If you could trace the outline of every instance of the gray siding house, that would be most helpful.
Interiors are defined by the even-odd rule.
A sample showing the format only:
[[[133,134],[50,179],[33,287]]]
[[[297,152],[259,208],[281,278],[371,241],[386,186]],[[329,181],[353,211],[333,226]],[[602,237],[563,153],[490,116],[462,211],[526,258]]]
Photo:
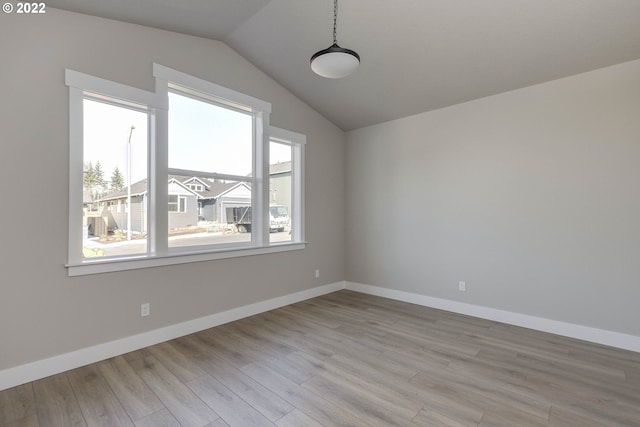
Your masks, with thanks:
[[[291,213],[291,196],[292,190],[291,171],[292,161],[286,161],[270,165],[270,186],[269,190],[270,196],[270,204],[281,205],[286,207],[288,212]]]
[[[248,184],[241,182],[222,182],[195,177],[191,177],[183,181],[183,184],[198,195],[198,212],[199,220],[204,221],[223,223],[227,223],[226,213],[226,208],[231,207],[241,207],[250,206],[251,202],[251,189]]]
[[[168,185],[168,223],[170,231],[197,225],[199,221],[227,223],[226,209],[230,207],[238,207],[251,206],[251,187],[244,182],[220,182],[203,178],[174,175],[170,175]],[[110,231],[128,229],[127,201],[129,192],[125,188],[105,195],[96,201],[102,217],[108,218],[108,227]],[[146,178],[131,185],[131,231],[137,233],[146,233],[148,225],[147,199],[148,195],[148,186]],[[88,234],[93,234],[91,229]]]

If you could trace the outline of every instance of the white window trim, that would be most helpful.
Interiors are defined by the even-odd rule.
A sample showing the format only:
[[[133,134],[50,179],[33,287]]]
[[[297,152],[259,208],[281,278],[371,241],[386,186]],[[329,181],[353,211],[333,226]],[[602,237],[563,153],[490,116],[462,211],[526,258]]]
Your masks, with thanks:
[[[225,99],[232,105],[237,105],[237,103],[250,107],[257,111],[262,111],[267,113],[271,113],[271,104],[267,102],[199,78],[170,68],[156,63],[153,63],[153,75],[156,79],[156,93],[167,93],[168,82],[172,82],[178,84],[183,87],[189,88],[201,93],[216,93],[216,98]]]
[[[297,179],[292,179],[292,212],[289,212],[292,226],[292,241],[298,241],[305,242],[305,228],[304,224],[305,212],[304,213],[305,203],[304,196],[305,192],[304,167],[306,136],[302,134],[272,126],[268,128],[269,141],[280,142],[292,145],[292,169],[291,173],[292,177],[297,176]],[[277,245],[281,243],[273,243],[273,245]]]
[[[305,135],[269,126],[270,103],[200,79],[154,63],[153,74],[156,80],[156,92],[150,92],[81,73],[73,70],[65,69],[65,83],[69,88],[69,127],[70,151],[69,174],[69,224],[68,275],[75,276],[214,260],[303,249],[307,246],[304,237],[304,153]],[[168,215],[157,215],[156,208],[162,206],[168,206],[168,183],[165,179],[169,172],[167,161],[168,143],[168,99],[169,81],[200,92],[210,93],[229,101],[231,106],[242,104],[256,109],[262,120],[262,128],[256,129],[254,160],[262,157],[262,164],[255,164],[256,188],[251,190],[258,220],[253,226],[251,246],[235,247],[231,246],[207,247],[186,252],[171,250],[167,247],[167,239],[157,238],[168,230]],[[141,106],[149,115],[149,138],[156,142],[149,147],[150,162],[156,166],[149,169],[149,193],[156,201],[148,206],[148,225],[149,233],[148,252],[139,256],[115,257],[95,260],[82,258],[82,228],[77,225],[82,223],[83,101],[86,93],[123,100],[123,105]],[[268,212],[269,168],[268,147],[272,139],[294,142],[299,149],[294,151],[295,162],[299,168],[300,185],[292,189],[299,205],[291,215],[295,225],[290,242],[269,243],[269,216],[262,213]]]
[[[82,223],[82,208],[83,139],[83,103],[85,94],[89,93],[98,97],[105,96],[111,99],[121,99],[125,105],[134,103],[147,110],[152,122],[154,117],[158,112],[165,111],[165,117],[168,106],[168,100],[163,98],[156,93],[146,91],[67,69],[65,73],[65,83],[69,88],[69,122],[70,142],[69,149],[70,153],[69,170],[69,232],[68,267],[84,264],[82,257],[82,227],[77,226]]]

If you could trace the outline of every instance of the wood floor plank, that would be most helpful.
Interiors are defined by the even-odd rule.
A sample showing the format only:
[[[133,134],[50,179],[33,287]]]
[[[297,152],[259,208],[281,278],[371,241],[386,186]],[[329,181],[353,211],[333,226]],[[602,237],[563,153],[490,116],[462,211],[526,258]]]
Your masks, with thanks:
[[[219,381],[271,421],[277,420],[292,411],[294,407],[279,397],[275,393],[254,380],[241,371],[214,352],[210,348],[205,341],[199,340],[197,336],[189,336],[179,339],[182,350],[189,353],[192,359],[204,370]]]
[[[329,357],[337,354],[348,355],[355,357],[367,358],[372,364],[376,364],[377,358],[383,353],[375,347],[368,345],[368,342],[361,342],[353,338],[344,336],[335,331],[317,331],[312,334],[308,334],[302,341],[304,341],[303,347],[305,352],[309,349],[312,353],[316,353],[316,347],[324,348],[324,353],[329,355]]]
[[[285,315],[279,311],[265,313],[260,317],[267,320],[261,326],[261,333],[268,334],[270,340],[280,344],[284,344],[295,351],[301,350],[303,348],[320,358],[326,358],[334,354],[322,345],[306,341],[309,334],[320,333],[320,331],[327,333],[328,329],[313,323],[312,330],[306,327],[311,323],[297,322],[294,317]]]
[[[40,427],[39,419],[37,414],[32,414],[17,420],[13,421],[6,424],[2,424],[2,427]]]
[[[183,427],[200,427],[219,418],[219,416],[199,399],[192,391],[153,356],[149,356],[144,358],[130,363],[135,371],[146,383]]]
[[[377,392],[385,397],[390,403],[395,402],[400,407],[404,407],[413,412],[419,411],[427,400],[432,396],[428,393],[424,393],[420,388],[416,387],[407,380],[401,379],[392,372],[378,369],[373,369],[363,364],[359,364],[357,360],[337,355],[323,362],[323,371],[344,377],[355,383],[362,383],[364,388]]]
[[[509,407],[519,412],[528,413],[540,419],[548,419],[551,403],[546,400],[544,396],[538,396],[524,387],[520,387],[483,378],[478,378],[458,373],[451,369],[439,371],[421,372],[414,377],[410,382],[420,387],[435,388],[441,392],[460,397],[482,410],[494,410],[501,407]]]
[[[18,421],[22,419],[36,414],[36,409],[33,389],[33,385],[30,383],[8,389],[0,392],[0,426]]]
[[[185,383],[203,376],[207,374],[204,371],[194,364],[190,362],[187,356],[180,352],[178,348],[173,341],[159,344],[149,347],[149,351],[153,355],[178,378]]]
[[[626,380],[607,381],[579,375],[569,370],[558,369],[557,367],[528,360],[524,361],[518,359],[517,364],[530,370],[524,383],[536,392],[552,396],[563,401],[590,400],[615,400],[632,407],[640,408],[640,396],[635,387],[630,387]]]
[[[300,384],[309,379],[314,375],[314,370],[310,368],[308,364],[298,359],[290,354],[290,355],[281,358],[277,358],[269,356],[261,357],[257,357],[253,360],[272,369],[287,378],[299,384]]]
[[[181,427],[181,425],[171,413],[165,408],[160,410],[135,421],[136,427]]]
[[[244,328],[228,328],[225,330],[219,330],[215,338],[218,343],[234,353],[241,354],[243,360],[250,363],[261,359],[266,356],[278,359],[294,351],[292,348],[285,351],[281,351],[278,345],[271,345],[263,339],[259,338],[260,335],[255,333],[252,334]],[[246,335],[251,334],[253,337]]]
[[[279,427],[323,427],[323,425],[297,409],[294,410],[277,421],[276,424]]]
[[[121,403],[132,420],[138,420],[163,409],[164,406],[157,397],[140,377],[134,371],[124,357],[119,356],[114,358],[106,360],[97,364],[98,368]]]
[[[331,302],[326,299],[316,299],[300,303],[300,306],[304,308],[308,313],[312,313],[323,318],[327,318],[340,323],[341,326],[354,324],[363,326],[367,325],[371,326],[380,325],[392,326],[397,320],[390,319],[372,314],[360,309],[352,308],[336,302]]]
[[[499,333],[492,331],[485,334],[470,333],[464,334],[479,348],[498,348],[517,351],[520,354],[526,354],[544,360],[565,360],[568,356],[569,351],[567,347],[559,346],[555,347],[542,340],[523,340],[521,336],[519,340],[513,339],[518,334],[514,334],[511,330],[507,333],[503,332]]]
[[[605,378],[609,378],[613,381],[624,381],[626,377],[624,370],[616,367],[595,364],[595,363],[581,361],[577,359],[566,356],[558,358],[554,357],[541,357],[531,352],[519,352],[519,358],[526,359],[527,363],[547,366],[551,364],[556,368],[565,372],[569,372],[581,377],[591,378],[600,381]]]
[[[98,369],[97,365],[89,365],[68,372],[69,382],[88,426],[103,426],[107,427],[128,426],[134,425],[119,401]]]
[[[362,383],[355,384],[335,374],[320,374],[301,385],[303,387],[320,395],[355,414],[365,425],[380,426],[411,426],[411,420],[417,415],[421,408],[415,411],[397,406],[385,400],[383,396],[365,389]]]
[[[299,336],[303,336],[318,330],[325,331],[331,329],[333,329],[326,326],[299,316],[292,312],[287,310],[291,306],[286,306],[279,309],[264,314],[264,317],[280,330],[286,331],[287,335],[294,334]]]
[[[591,352],[583,348],[569,348],[569,358],[572,360],[579,360],[585,362],[589,362],[597,366],[615,366],[624,371],[626,380],[631,380],[632,373],[640,374],[640,355],[634,357],[634,353],[630,351],[620,350],[614,353],[604,353],[601,351],[597,351]],[[636,384],[632,382],[635,386]]]
[[[318,421],[325,426],[336,426],[353,427],[366,425],[363,420],[354,415],[353,413],[345,409],[342,405],[338,405],[311,391],[289,380],[266,367],[255,364],[250,364],[242,368],[242,371],[271,390],[297,408],[312,418]]]
[[[334,320],[329,317],[315,314],[306,310],[304,306],[299,303],[297,304],[293,304],[289,306],[284,307],[281,309],[283,312],[293,316],[303,321],[323,327],[323,328],[334,329],[342,325],[341,323]]]
[[[234,322],[228,325],[235,336],[239,338],[240,342],[249,346],[265,354],[265,352],[274,357],[284,357],[296,350],[289,344],[284,343],[274,338],[273,334],[260,324],[243,323],[239,322]]]
[[[555,427],[569,426],[590,427],[611,427],[611,423],[603,423],[587,416],[581,415],[569,409],[559,406],[552,406],[549,419],[549,425]]]
[[[477,427],[481,419],[482,413],[480,413],[480,416],[469,419],[464,418],[465,413],[460,414],[456,413],[452,414],[448,411],[442,413],[434,409],[427,409],[422,411],[413,419],[413,423],[418,426],[431,426],[454,427]]]
[[[250,405],[213,377],[207,375],[191,381],[186,385],[195,393],[210,407],[231,427],[272,427],[275,425]]]
[[[486,410],[483,415],[483,417],[478,425],[480,427],[512,427],[516,426],[539,427],[548,426],[548,418],[541,418],[527,412],[520,411],[514,408],[502,409],[504,408],[492,408]]]
[[[523,371],[506,368],[498,364],[493,363],[477,358],[469,358],[465,360],[455,360],[450,363],[447,368],[455,371],[459,374],[463,374],[493,381],[514,386],[522,386],[526,380],[527,374]]]
[[[412,345],[421,348],[428,348],[432,350],[446,354],[463,354],[467,356],[476,356],[480,350],[478,346],[456,339],[458,337],[449,337],[424,329],[421,330],[408,327],[406,324],[398,323],[391,326],[380,326],[380,328],[388,333],[387,337],[391,340],[392,338],[404,340],[404,345]]]
[[[310,384],[319,377],[323,377],[337,383],[337,387],[357,388],[361,394],[374,401],[380,401],[379,406],[383,408],[389,406],[388,411],[395,412],[407,419],[413,418],[422,408],[423,402],[413,386],[407,382],[401,381],[390,372],[385,379],[383,371],[368,369],[360,370],[357,361],[338,355],[324,361],[316,360],[303,353],[299,353],[295,356],[301,361],[307,361],[314,368],[314,376],[303,384]],[[395,384],[390,381],[386,381],[386,378],[394,378]],[[363,370],[366,370],[366,374],[362,375]]]
[[[86,423],[83,416],[66,374],[62,373],[34,382],[34,391],[39,421],[41,426],[74,427],[85,427]]]
[[[225,333],[213,329],[204,331],[199,335],[198,339],[205,341],[209,348],[209,353],[214,353],[225,359],[238,368],[242,367],[253,362],[250,354],[252,350],[239,348],[240,351],[235,350],[233,339]]]

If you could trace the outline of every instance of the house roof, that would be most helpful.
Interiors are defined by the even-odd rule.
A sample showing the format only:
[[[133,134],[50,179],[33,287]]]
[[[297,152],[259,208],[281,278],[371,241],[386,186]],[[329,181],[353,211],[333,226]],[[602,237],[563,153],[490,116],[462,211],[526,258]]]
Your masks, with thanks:
[[[193,193],[200,199],[216,199],[234,187],[240,182],[220,182],[212,181],[206,178],[189,176],[175,175],[169,175],[169,181],[175,181]],[[139,196],[146,194],[148,186],[147,184],[148,180],[144,179],[131,185],[131,197]],[[105,201],[122,199],[127,197],[128,192],[126,186],[125,188],[108,194],[99,199],[99,201]],[[186,183],[191,183],[196,180],[205,185],[204,191],[197,191],[189,188]]]
[[[147,192],[147,179],[145,179],[134,183],[131,186],[131,196],[134,197],[139,196]],[[127,197],[128,193],[127,187],[125,187],[121,190],[115,191],[107,194],[97,200],[98,201],[102,201],[115,200]]]
[[[196,178],[200,181],[206,185],[205,190],[202,191],[192,190],[195,193],[202,199],[213,199],[217,198],[221,195],[226,192],[230,189],[239,183],[235,181],[231,182],[220,182],[212,181],[206,178]],[[170,175],[172,177],[178,180],[183,178],[182,183],[190,181],[195,177],[187,177],[186,180],[184,176]]]
[[[291,161],[288,161],[284,162],[280,162],[270,165],[270,175],[274,175],[286,173],[291,172]]]

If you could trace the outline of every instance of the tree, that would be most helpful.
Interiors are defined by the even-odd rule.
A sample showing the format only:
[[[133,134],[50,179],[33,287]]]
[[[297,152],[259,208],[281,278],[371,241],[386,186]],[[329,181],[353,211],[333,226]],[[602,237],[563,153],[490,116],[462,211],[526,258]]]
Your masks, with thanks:
[[[94,167],[94,171],[93,172],[94,174],[95,186],[100,187],[103,191],[105,185],[104,172],[101,166],[100,161],[97,161]]]
[[[88,190],[92,190],[95,185],[95,170],[93,165],[91,161],[87,162],[89,163],[85,163],[84,167],[83,182],[84,188]]]
[[[84,187],[91,195],[94,200],[98,199],[103,196],[106,188],[105,187],[104,172],[99,160],[94,164],[90,161],[84,164],[84,170],[83,183]]]
[[[124,188],[124,178],[120,171],[118,167],[116,166],[111,176],[111,181],[110,188],[112,191],[116,191],[121,190]]]

